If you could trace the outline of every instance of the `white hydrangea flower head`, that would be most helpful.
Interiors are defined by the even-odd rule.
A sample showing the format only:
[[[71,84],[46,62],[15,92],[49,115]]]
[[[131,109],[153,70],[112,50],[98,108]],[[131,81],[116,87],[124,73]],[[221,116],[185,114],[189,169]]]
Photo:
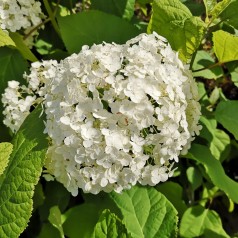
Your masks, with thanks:
[[[138,183],[152,186],[165,181],[173,175],[173,164],[178,161],[178,156],[182,153],[186,153],[195,135],[199,133],[200,127],[198,123],[200,115],[200,108],[196,83],[187,67],[179,59],[177,53],[172,50],[166,39],[154,33],[150,35],[142,34],[122,45],[104,43],[90,47],[84,46],[79,54],[74,54],[58,63],[54,61],[45,61],[32,64],[31,74],[25,76],[29,83],[28,89],[43,101],[47,119],[45,131],[51,139],[51,145],[48,151],[46,166],[46,173],[50,174],[60,182],[75,196],[80,188],[84,191],[96,194],[102,191],[109,192],[113,191],[120,192]]]
[[[44,16],[41,10],[41,4],[39,1],[31,0],[0,0],[0,25],[1,29],[6,30],[13,32],[17,31],[21,29],[27,29],[36,26],[41,23]]]

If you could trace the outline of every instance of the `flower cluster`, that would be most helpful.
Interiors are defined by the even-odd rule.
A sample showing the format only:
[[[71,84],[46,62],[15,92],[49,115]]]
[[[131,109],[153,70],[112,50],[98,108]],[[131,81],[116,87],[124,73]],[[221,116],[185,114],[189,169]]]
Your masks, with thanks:
[[[28,29],[37,25],[41,23],[42,19],[43,15],[44,16],[41,10],[41,4],[39,1],[31,0],[0,0],[0,25],[1,29],[6,30],[10,30],[8,31],[14,32],[21,29]]]
[[[180,153],[186,153],[195,135],[199,133],[200,128],[198,124],[200,109],[196,84],[189,70],[182,63],[165,39],[155,33],[150,35],[142,34],[122,45],[104,43],[90,47],[84,46],[79,54],[74,54],[58,63],[54,61],[46,61],[33,63],[30,74],[25,76],[30,86],[21,88],[30,95],[20,102],[10,96],[10,90],[17,90],[17,83],[10,83],[3,97],[3,102],[6,107],[4,111],[6,118],[5,123],[14,130],[22,123],[19,118],[12,115],[29,114],[29,106],[32,101],[37,99],[43,102],[45,113],[47,118],[45,131],[51,139],[51,145],[48,150],[46,166],[48,175],[52,175],[66,187],[73,195],[77,195],[79,187],[85,192],[90,192],[96,194],[102,191],[109,192],[113,190],[120,192],[124,189],[128,189],[137,183],[153,186],[168,179],[173,173],[173,161],[177,162]],[[14,100],[18,102],[19,108],[16,107]]]

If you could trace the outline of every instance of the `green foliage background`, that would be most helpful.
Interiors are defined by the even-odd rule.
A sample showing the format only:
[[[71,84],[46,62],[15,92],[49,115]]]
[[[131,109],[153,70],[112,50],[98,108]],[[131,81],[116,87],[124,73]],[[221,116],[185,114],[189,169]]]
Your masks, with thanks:
[[[174,177],[162,184],[152,187],[137,186],[120,194],[115,193],[94,195],[80,193],[77,197],[72,197],[63,186],[55,181],[46,182],[41,175],[48,143],[46,136],[43,132],[44,126],[40,108],[34,109],[16,134],[12,135],[2,122],[4,115],[0,115],[0,237],[76,238],[117,237],[147,238],[154,237],[164,238],[169,237],[195,237],[214,238],[238,237],[238,112],[238,0],[204,0],[203,2],[194,0],[87,0],[78,1],[54,0],[41,0],[42,5],[46,18],[44,29],[39,30],[39,35],[31,51],[25,44],[22,32],[7,34],[0,29],[0,95],[4,92],[8,81],[15,80],[24,83],[22,75],[28,71],[31,62],[44,59],[53,59],[60,60],[73,53],[79,52],[83,46],[106,42],[124,43],[142,32],[152,33],[154,31],[167,38],[173,49],[179,52],[180,59],[189,65],[198,84],[202,114],[200,123],[203,127],[201,133],[192,144],[188,154],[181,157]],[[0,111],[4,108],[0,102]]]

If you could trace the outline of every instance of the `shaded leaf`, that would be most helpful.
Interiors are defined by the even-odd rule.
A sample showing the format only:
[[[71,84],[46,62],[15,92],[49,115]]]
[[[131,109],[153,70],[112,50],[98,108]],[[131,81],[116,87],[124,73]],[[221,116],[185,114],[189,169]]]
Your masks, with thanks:
[[[53,226],[59,231],[60,235],[61,238],[64,238],[64,232],[62,227],[61,214],[60,210],[58,206],[55,206],[50,208],[50,213],[48,219]]]
[[[115,0],[91,0],[91,8],[96,10],[100,10],[100,11],[118,16],[125,19],[129,20],[132,18],[134,14],[134,10],[135,0],[119,0],[121,1]]]
[[[44,126],[42,118],[38,118],[41,112],[41,108],[37,108],[29,115],[12,141],[13,147],[13,151],[10,158],[8,167],[3,175],[0,186],[0,233],[2,238],[18,237],[26,227],[32,212],[33,206],[32,198],[34,193],[34,188],[38,181],[43,167],[46,149],[48,144],[44,133],[43,135]]]
[[[186,171],[187,176],[188,180],[191,185],[193,191],[197,189],[197,188],[201,186],[202,182],[202,175],[199,170],[195,167],[189,167]]]
[[[237,29],[238,29],[238,16],[237,12],[238,6],[238,0],[226,0],[231,3],[224,9],[223,10],[220,16],[221,20],[225,21],[230,25]]]
[[[127,238],[131,237],[127,232],[125,225],[122,222],[115,214],[110,212],[108,209],[103,211],[94,229],[94,232],[91,238],[99,238],[97,237],[104,238],[108,238],[106,237],[115,238]]]
[[[84,12],[64,17],[59,17],[58,20],[63,40],[67,49],[71,53],[75,53],[81,51],[82,46],[85,45],[101,44],[104,41],[108,43],[112,43],[113,42],[121,44],[134,37],[141,33],[136,27],[123,19],[116,16],[101,12],[92,10],[93,11]]]
[[[206,170],[207,175],[209,176],[213,183],[215,185],[226,193],[228,197],[232,199],[235,203],[238,203],[238,183],[234,181],[226,175],[224,170],[220,162],[213,157],[210,151],[206,146],[197,144],[194,143],[186,156],[191,159],[193,159],[201,163],[202,163]]]
[[[157,191],[152,187],[142,187],[134,186],[130,190],[124,191],[121,195],[113,191],[110,195],[113,200],[121,211],[123,217],[123,221],[129,233],[135,238],[140,238],[144,237],[148,238],[155,237],[176,237],[177,229],[177,223],[178,221],[177,212],[170,202],[162,194]]]
[[[203,235],[204,238],[209,238],[213,237],[222,238],[229,238],[229,237],[223,229],[221,220],[219,216],[216,212],[212,210],[206,209],[203,207],[198,205],[198,206],[191,207],[187,209],[187,210],[184,214],[181,220],[180,227],[180,233],[181,237],[188,237],[186,238],[197,237]]]
[[[186,61],[191,58],[191,55],[195,52],[204,36],[205,25],[203,21],[198,18],[193,16],[187,7],[178,0],[155,0],[153,3],[153,12],[148,28],[148,32],[150,33],[154,31],[163,36],[168,40],[174,50],[178,51],[181,59],[184,61]]]
[[[237,49],[238,41],[238,37],[235,36],[227,32],[220,30],[213,33],[214,51],[220,63],[224,63],[226,62],[238,60],[238,47]]]
[[[12,152],[13,147],[11,143],[3,142],[5,143],[0,143],[0,175],[2,175],[4,171],[8,164],[10,155]]]
[[[234,135],[237,141],[238,139],[238,129],[237,125],[238,119],[238,113],[233,113],[238,111],[238,101],[221,101],[218,105],[215,112],[215,116],[217,121],[222,124],[224,128],[225,128]]]
[[[183,199],[183,188],[177,183],[169,181],[164,182],[166,183],[162,183],[157,186],[157,190],[160,192],[171,202],[178,212],[178,216],[182,216],[187,207],[184,200]]]

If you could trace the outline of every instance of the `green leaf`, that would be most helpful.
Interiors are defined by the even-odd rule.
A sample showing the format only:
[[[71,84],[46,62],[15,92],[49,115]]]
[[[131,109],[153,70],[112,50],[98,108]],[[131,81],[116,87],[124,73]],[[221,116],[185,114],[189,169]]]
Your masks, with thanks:
[[[206,209],[203,207],[198,205],[198,206],[191,207],[187,209],[187,210],[184,214],[181,220],[180,229],[180,233],[181,237],[188,238],[195,237],[199,237],[203,235],[202,237],[207,238],[229,238],[228,234],[223,229],[221,220],[219,216],[216,212],[212,210]]]
[[[21,55],[17,50],[8,48],[6,47],[0,47],[0,94],[1,96],[3,92],[4,93],[5,88],[7,87],[8,81],[13,80],[23,82],[23,76],[22,78],[23,72],[27,70],[28,63],[27,62]],[[3,141],[9,139],[10,141],[8,129],[4,126],[2,122],[3,120],[3,115],[4,114],[0,113],[0,123],[1,137],[0,139]],[[4,111],[3,110],[3,106],[1,100],[0,101],[0,112]]]
[[[38,238],[60,238],[59,232],[58,231],[52,224],[48,223],[43,223],[42,226],[40,233],[37,237]]]
[[[141,33],[136,27],[123,19],[116,16],[101,12],[92,10],[93,11],[83,12],[64,17],[59,17],[58,19],[59,25],[63,40],[67,49],[71,53],[75,53],[81,51],[82,46],[85,45],[101,44],[104,41],[108,43],[112,43],[113,42],[121,44],[134,37]]]
[[[238,0],[228,0],[226,1],[231,3],[224,9],[223,10],[220,16],[221,20],[224,21],[225,21],[230,25],[237,29],[238,29],[238,16],[237,12],[238,6]]]
[[[113,200],[121,211],[123,217],[123,221],[129,233],[135,238],[140,238],[144,237],[148,238],[155,237],[176,237],[177,229],[177,223],[178,221],[177,212],[170,202],[160,193],[153,187],[142,187],[134,186],[130,190],[124,191],[121,195],[113,191],[110,195]]]
[[[183,188],[177,183],[169,181],[164,182],[166,183],[162,183],[158,185],[156,189],[160,192],[171,202],[178,212],[178,215],[181,217],[186,209],[187,209],[187,207],[183,199]]]
[[[215,112],[215,116],[217,121],[222,124],[223,127],[233,134],[236,139],[237,141],[238,139],[238,130],[237,126],[238,118],[238,113],[236,113],[238,110],[238,101],[221,101],[218,105]]]
[[[0,28],[0,47],[5,46],[15,46],[15,43],[14,42],[9,35]]]
[[[193,16],[187,7],[178,0],[155,0],[153,3],[153,12],[148,28],[149,33],[155,31],[159,34],[167,38],[173,49],[179,52],[180,57],[183,61],[187,61],[196,50],[199,46],[201,41],[203,38],[205,29],[205,25],[203,21],[198,18]]]
[[[219,2],[218,2],[210,12],[210,14],[212,17],[210,21],[210,23],[211,23],[221,15],[224,11],[230,4],[233,0],[223,0]]]
[[[194,191],[199,187],[201,186],[202,182],[202,175],[199,170],[195,167],[189,167],[186,171],[187,176],[188,180],[192,187],[193,192]]]
[[[129,20],[133,17],[134,13],[134,10],[135,0],[119,0],[121,1],[113,0],[91,0],[91,8],[97,10],[107,13],[112,14],[125,19]]]
[[[213,33],[214,51],[220,63],[226,63],[226,62],[238,60],[238,47],[237,49],[238,41],[238,37],[235,36],[231,34],[221,30],[220,30]]]
[[[203,128],[201,132],[201,137],[205,138],[207,141],[211,152],[214,157],[222,162],[226,157],[229,153],[230,149],[230,137],[223,131],[219,129],[217,129],[217,123],[215,119],[209,119],[202,116],[200,120],[203,126]]]
[[[222,76],[223,75],[223,71],[221,67],[222,66],[218,66],[209,68],[211,66],[215,64],[215,59],[212,58],[208,52],[201,50],[203,51],[197,51],[192,67],[193,72],[193,76],[196,77],[201,77],[209,79],[216,79]]]
[[[236,203],[238,203],[238,183],[234,181],[226,175],[224,170],[221,164],[218,160],[213,157],[210,151],[206,146],[193,143],[191,148],[186,156],[191,159],[193,159],[201,163],[202,163],[205,168],[207,175],[209,176],[213,183],[215,185],[225,192],[228,196],[230,198]]]
[[[127,232],[125,225],[122,222],[115,214],[110,212],[111,211],[107,209],[103,211],[94,229],[94,232],[91,238],[108,238],[106,237],[115,238],[124,238],[131,237]]]
[[[50,208],[50,213],[48,219],[53,226],[59,231],[60,235],[61,238],[64,238],[64,232],[62,226],[61,216],[61,212],[58,206],[55,206]]]
[[[18,33],[14,32],[16,33],[10,33],[10,35],[12,39],[15,43],[16,47],[25,59],[30,60],[32,62],[38,61],[38,59],[36,57],[26,45],[23,39],[23,36]]]
[[[44,125],[43,120],[39,116],[42,109],[39,107],[33,111],[25,121],[18,132],[15,136],[12,142],[13,146],[13,151],[10,158],[8,167],[6,168],[5,172],[2,176],[0,186],[0,230],[1,238],[18,237],[26,227],[30,217],[33,208],[32,199],[34,192],[34,188],[38,181],[43,167],[46,149],[48,144],[44,133],[43,135]]]
[[[205,6],[206,12],[206,16],[209,16],[211,12],[217,3],[217,0],[204,0],[203,2]]]
[[[2,175],[4,171],[8,164],[10,155],[12,152],[13,147],[11,143],[4,142],[6,143],[0,143],[0,175]]]

